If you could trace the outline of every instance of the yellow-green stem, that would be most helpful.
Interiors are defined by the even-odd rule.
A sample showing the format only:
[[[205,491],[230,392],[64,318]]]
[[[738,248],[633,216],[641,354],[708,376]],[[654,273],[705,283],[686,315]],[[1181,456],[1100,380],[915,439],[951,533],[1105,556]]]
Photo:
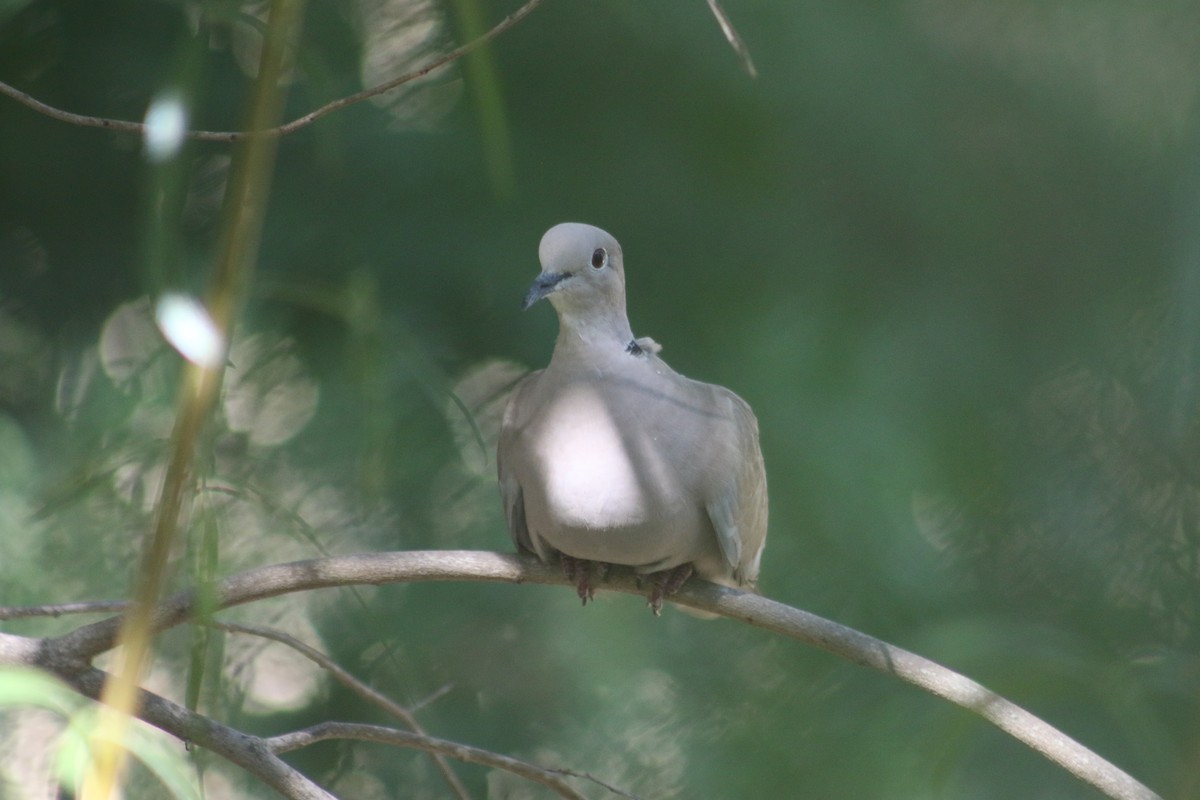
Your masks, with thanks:
[[[192,487],[191,474],[198,442],[219,393],[224,369],[187,364],[184,370],[170,457],[155,516],[153,530],[144,549],[135,580],[133,604],[121,627],[119,661],[100,698],[108,708],[101,716],[91,740],[92,759],[84,778],[81,795],[83,800],[109,800],[120,781],[126,755],[121,743],[131,716],[136,712],[138,686],[149,660],[153,607],[161,593],[181,511]],[[248,138],[237,153],[235,174],[226,199],[224,232],[208,304],[209,312],[227,344],[257,254],[278,139],[270,135]],[[250,102],[247,128],[252,131],[269,129],[279,121],[284,97],[281,79],[286,71],[289,53],[298,39],[304,0],[273,0],[256,82]]]

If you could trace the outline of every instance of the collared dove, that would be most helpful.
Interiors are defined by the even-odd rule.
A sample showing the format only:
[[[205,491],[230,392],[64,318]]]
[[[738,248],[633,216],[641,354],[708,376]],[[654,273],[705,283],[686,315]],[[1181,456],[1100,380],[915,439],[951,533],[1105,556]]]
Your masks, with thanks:
[[[524,298],[524,310],[546,296],[559,316],[559,332],[550,364],[520,380],[507,403],[497,449],[499,483],[510,533],[517,547],[548,561],[557,553],[584,604],[593,596],[592,575],[601,580],[609,564],[627,565],[651,579],[650,607],[658,615],[664,597],[679,589],[691,574],[726,586],[754,587],[767,530],[767,488],[756,419],[748,404],[728,389],[682,377],[656,355],[661,348],[650,338],[634,339],[626,314],[622,250],[612,235],[589,225],[565,222],[550,229],[541,240],[539,252],[542,270]]]

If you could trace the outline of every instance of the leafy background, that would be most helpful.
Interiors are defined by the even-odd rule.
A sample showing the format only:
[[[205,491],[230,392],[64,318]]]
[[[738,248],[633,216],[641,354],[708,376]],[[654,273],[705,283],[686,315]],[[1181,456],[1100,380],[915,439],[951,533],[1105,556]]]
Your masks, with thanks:
[[[762,591],[936,659],[1012,698],[1173,798],[1200,794],[1197,340],[1200,310],[1200,6],[1180,0],[1068,2],[1061,0],[726,3],[761,73],[748,79],[702,2],[548,2],[484,52],[380,102],[354,106],[282,140],[262,249],[176,580],[185,584],[208,553],[224,572],[281,559],[378,549],[508,549],[491,464],[451,393],[469,407],[486,438],[507,380],[547,360],[556,327],[548,307],[518,313],[543,229],[566,219],[600,224],[623,241],[635,333],[654,337],[681,373],[731,386],[757,409],[773,499]],[[757,631],[669,612],[655,620],[631,597],[605,597],[585,610],[566,588],[444,584],[329,592],[259,604],[238,615],[296,632],[402,703],[439,695],[419,712],[431,734],[583,771],[645,797],[1094,797],[1094,793],[973,717],[890,680]],[[0,603],[41,603],[123,596],[161,475],[178,365],[153,332],[146,298],[168,289],[202,292],[212,268],[229,147],[193,142],[169,165],[150,165],[134,137],[55,122],[6,99],[0,102]],[[255,57],[257,2],[12,0],[0,4],[0,78],[70,111],[140,120],[151,97],[173,90],[186,96],[194,127],[236,129]],[[481,31],[515,6],[479,0],[310,0],[288,117],[407,69]],[[277,647],[231,638],[211,650],[204,710],[257,733],[328,719],[378,720],[377,713]],[[347,797],[440,797],[446,790],[426,758],[366,744],[319,744],[294,760]],[[167,635],[150,685],[179,697],[189,634]],[[541,797],[510,777],[460,768],[479,797]],[[15,633],[65,630],[79,620],[6,624]],[[214,764],[211,785],[262,793]],[[15,755],[24,729],[11,725],[0,750]]]

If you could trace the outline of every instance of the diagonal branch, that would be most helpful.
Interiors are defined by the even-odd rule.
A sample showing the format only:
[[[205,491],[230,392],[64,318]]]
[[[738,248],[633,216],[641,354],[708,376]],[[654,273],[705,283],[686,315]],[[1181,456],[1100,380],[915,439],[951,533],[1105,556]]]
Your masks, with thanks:
[[[752,594],[693,580],[671,599],[680,605],[725,616],[816,646],[857,664],[879,670],[973,712],[1110,797],[1125,800],[1154,800],[1158,795],[1108,761],[1025,710],[966,677],[925,658],[819,616]],[[416,551],[360,554],[273,565],[250,570],[226,578],[216,586],[216,605],[224,608],[291,592],[350,585],[440,581],[479,581],[565,585],[567,581],[557,566],[541,564],[532,557],[473,551]],[[39,663],[65,665],[81,663],[114,646],[120,619],[112,618],[81,627],[61,637],[40,642]],[[178,625],[192,617],[196,600],[192,592],[181,592],[167,599],[157,607],[153,622],[158,630]],[[614,571],[601,588],[641,595],[634,576],[628,571]],[[0,663],[4,650],[0,639]]]
[[[419,749],[452,757],[458,760],[504,770],[551,788],[561,796],[570,800],[586,800],[555,771],[545,769],[524,761],[470,746],[382,726],[339,722],[323,722],[302,730],[269,738],[263,741],[270,751],[277,754],[301,748],[320,741],[332,739],[353,739],[377,742],[402,747]]]
[[[332,722],[322,723],[303,730],[266,738],[249,735],[224,725],[149,691],[139,690],[137,717],[184,742],[202,747],[239,766],[290,800],[337,800],[331,794],[280,759],[278,755],[326,739],[355,739],[380,742],[427,752],[439,759],[446,757],[505,771],[546,786],[569,800],[587,800],[564,779],[570,777],[588,780],[626,798],[632,796],[588,774],[570,770],[547,768],[487,750],[430,736],[422,732],[408,732],[382,726]],[[0,666],[41,666],[48,669],[86,697],[99,701],[107,674],[99,669],[62,662],[52,666],[40,652],[39,640],[0,632]],[[245,632],[247,626],[222,624],[213,626]],[[282,633],[278,641],[291,640],[303,651],[307,646]]]
[[[228,727],[151,692],[140,690],[138,717],[183,741],[198,745],[241,767],[289,800],[336,800],[336,798],[282,760],[262,739]],[[107,675],[99,670],[90,668],[73,675],[58,674],[82,695],[99,701]]]
[[[186,138],[204,141],[235,142],[257,137],[279,138],[309,125],[330,113],[380,95],[425,76],[459,59],[508,30],[534,11],[545,0],[528,0],[525,4],[482,35],[435,59],[424,66],[357,93],[334,100],[300,117],[278,126],[249,131],[214,131],[194,130],[185,132]],[[144,135],[146,131],[146,123],[78,114],[54,107],[4,82],[0,82],[0,93],[40,113],[63,122],[83,126]]]
[[[328,656],[287,633],[267,627],[217,621],[213,620],[200,623],[223,631],[256,636],[277,642],[291,648],[329,672],[337,681],[369,702],[401,720],[412,731],[422,737],[428,736],[413,713],[357,678]],[[469,794],[440,751],[430,750],[438,769],[459,798],[468,798]]]

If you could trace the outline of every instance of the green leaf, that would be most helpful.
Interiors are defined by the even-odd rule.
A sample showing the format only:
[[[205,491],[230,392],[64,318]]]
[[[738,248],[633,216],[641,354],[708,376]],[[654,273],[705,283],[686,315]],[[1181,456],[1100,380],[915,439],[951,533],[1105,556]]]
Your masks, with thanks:
[[[174,797],[186,800],[201,800],[202,794],[185,752],[179,743],[168,744],[165,735],[134,719],[126,728],[120,745],[133,757],[142,763]],[[72,717],[60,743],[57,761],[57,770],[59,779],[77,795],[90,757],[89,742],[99,722],[98,708],[93,705],[81,710]]]
[[[30,668],[2,668],[0,672],[0,707],[11,706],[35,706],[54,711],[68,718],[78,710],[82,702],[81,698],[65,684],[44,672]]]

